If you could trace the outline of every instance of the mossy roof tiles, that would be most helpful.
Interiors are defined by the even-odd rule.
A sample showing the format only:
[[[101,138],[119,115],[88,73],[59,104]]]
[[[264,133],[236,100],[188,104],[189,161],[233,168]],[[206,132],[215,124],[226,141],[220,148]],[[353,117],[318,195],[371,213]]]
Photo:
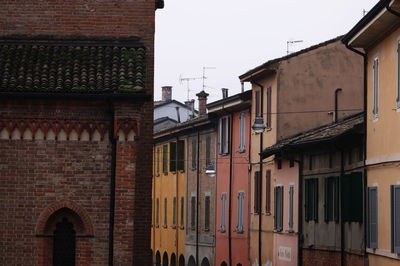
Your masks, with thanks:
[[[141,92],[145,87],[146,73],[146,53],[145,48],[138,46],[120,45],[112,44],[106,45],[90,43],[84,44],[78,44],[70,43],[66,44],[54,43],[14,43],[0,42],[0,92],[41,93],[127,93]]]

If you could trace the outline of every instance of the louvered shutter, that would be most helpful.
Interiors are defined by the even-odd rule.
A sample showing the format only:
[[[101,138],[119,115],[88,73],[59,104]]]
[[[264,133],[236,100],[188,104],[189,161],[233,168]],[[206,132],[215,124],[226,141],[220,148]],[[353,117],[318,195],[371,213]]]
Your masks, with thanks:
[[[225,232],[226,228],[226,193],[222,193],[221,200],[222,210],[221,211],[221,219],[220,232],[223,233]]]
[[[289,224],[288,222],[289,228],[289,232],[293,232],[294,224],[294,185],[290,185],[289,190]]]
[[[192,136],[191,143],[191,162],[191,169],[193,170],[197,169],[197,138],[193,137]]]
[[[223,152],[223,118],[220,118],[219,121],[218,129],[219,127],[218,133],[218,137],[219,153],[222,154]]]
[[[379,97],[379,62],[378,58],[376,58],[374,59],[373,72],[373,93],[374,91],[373,97],[374,95],[373,104],[374,104],[373,109],[374,118],[376,118],[378,117],[378,113]]]
[[[271,170],[267,170],[266,173],[266,213],[269,214],[271,213]]]
[[[277,230],[278,228],[278,221],[277,223],[278,217],[277,219],[278,213],[278,202],[277,187],[274,187],[274,230]]]
[[[304,200],[304,204],[305,220],[307,223],[310,219],[310,213],[309,209],[310,205],[309,206],[310,197],[309,195],[310,191],[309,184],[310,186],[310,181],[311,180],[307,179],[305,181],[305,187]]]
[[[196,198],[197,197],[193,196],[191,198],[191,229],[194,230],[195,230],[196,224]]]
[[[259,199],[260,195],[259,194],[260,188],[259,186],[260,172],[256,171],[254,174],[254,213],[256,214],[260,212],[259,203]]]
[[[368,243],[370,248],[375,248],[375,250],[378,246],[377,240],[378,234],[377,236],[378,224],[378,216],[377,195],[377,187],[369,187],[368,190],[368,203],[369,207],[368,220]]]
[[[175,172],[176,170],[176,157],[177,153],[176,146],[176,142],[171,142],[170,145],[170,154],[169,156],[170,160],[169,165],[170,163],[170,172]]]
[[[239,233],[243,232],[244,214],[244,192],[239,192],[238,197],[238,219],[237,232]]]
[[[400,185],[393,185],[392,188],[392,245],[393,253],[400,254]]]
[[[184,197],[181,197],[181,202],[180,217],[180,224],[182,228],[184,225]]]
[[[205,218],[204,229],[207,231],[211,230],[210,229],[210,196],[205,196]]]

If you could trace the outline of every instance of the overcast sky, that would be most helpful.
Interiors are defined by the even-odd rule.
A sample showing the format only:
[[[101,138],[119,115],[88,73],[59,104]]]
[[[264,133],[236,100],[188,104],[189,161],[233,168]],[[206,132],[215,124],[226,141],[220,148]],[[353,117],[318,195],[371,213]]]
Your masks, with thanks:
[[[331,39],[348,32],[363,17],[363,10],[370,10],[379,0],[336,0],[332,1],[322,0],[211,0],[165,0],[165,8],[156,11],[155,73],[155,99],[161,99],[161,86],[168,85],[173,86],[173,98],[183,102],[187,99],[187,82],[180,82],[180,78],[195,78],[202,77],[203,67],[211,67],[215,69],[206,69],[206,90],[210,95],[208,103],[221,98],[221,88],[229,88],[229,96],[240,92],[240,84],[238,76],[255,67],[269,60],[286,55],[287,45],[287,40],[303,40],[303,42],[291,46],[290,51],[297,51],[318,43]],[[196,98],[195,94],[202,90],[202,79],[190,81],[190,98]],[[246,84],[246,89],[251,88]]]

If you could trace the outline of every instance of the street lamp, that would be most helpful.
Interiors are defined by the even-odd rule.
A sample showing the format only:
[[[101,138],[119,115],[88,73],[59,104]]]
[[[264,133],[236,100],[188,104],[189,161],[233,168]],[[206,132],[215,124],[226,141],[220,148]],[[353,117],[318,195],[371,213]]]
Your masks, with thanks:
[[[256,116],[255,119],[254,123],[252,127],[253,131],[257,134],[260,134],[264,132],[266,127],[264,124],[263,119],[263,117],[261,116]]]

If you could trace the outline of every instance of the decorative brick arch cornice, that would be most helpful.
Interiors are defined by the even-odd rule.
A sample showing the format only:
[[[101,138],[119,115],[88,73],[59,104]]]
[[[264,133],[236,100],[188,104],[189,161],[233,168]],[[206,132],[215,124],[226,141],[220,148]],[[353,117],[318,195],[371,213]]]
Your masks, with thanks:
[[[35,229],[36,235],[45,235],[46,226],[47,222],[52,215],[56,212],[61,209],[66,208],[72,211],[78,215],[82,222],[84,227],[85,235],[89,236],[93,236],[94,234],[93,226],[89,216],[85,210],[81,207],[75,203],[71,201],[61,201],[48,206],[44,209],[40,215]]]

